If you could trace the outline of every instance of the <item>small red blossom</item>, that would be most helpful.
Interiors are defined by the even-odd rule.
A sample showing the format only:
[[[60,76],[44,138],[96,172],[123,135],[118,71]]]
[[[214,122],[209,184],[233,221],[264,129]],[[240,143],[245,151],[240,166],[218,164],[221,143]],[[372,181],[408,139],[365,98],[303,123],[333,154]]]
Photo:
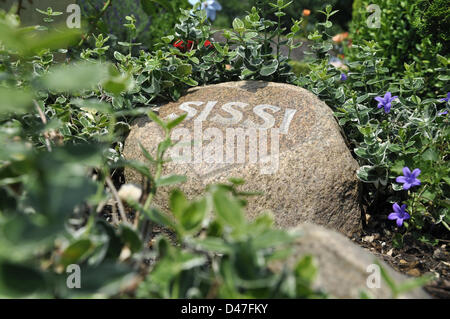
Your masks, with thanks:
[[[177,48],[181,51],[184,52],[192,50],[194,43],[192,40],[188,40],[187,43],[187,47],[184,42],[185,41],[179,40],[178,40],[172,45]],[[211,42],[212,41],[206,40],[204,44],[205,49],[206,48],[209,48],[213,46]]]

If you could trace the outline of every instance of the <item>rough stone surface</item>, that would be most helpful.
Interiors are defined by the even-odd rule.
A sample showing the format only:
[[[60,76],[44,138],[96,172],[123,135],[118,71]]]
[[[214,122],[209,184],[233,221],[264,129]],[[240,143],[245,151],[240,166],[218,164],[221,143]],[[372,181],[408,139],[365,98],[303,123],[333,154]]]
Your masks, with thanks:
[[[302,256],[309,255],[313,256],[318,272],[314,283],[314,287],[323,291],[333,298],[360,298],[360,293],[364,291],[373,298],[391,298],[391,291],[384,280],[381,279],[379,288],[368,288],[367,283],[368,276],[374,274],[374,269],[368,269],[368,267],[378,261],[396,283],[401,283],[409,278],[397,272],[385,263],[380,260],[368,251],[360,247],[341,234],[317,225],[306,223],[293,228],[293,231],[298,232],[299,236],[294,245],[293,252],[289,257],[287,261],[282,264],[278,262],[271,265],[272,270],[277,271],[281,270],[283,266],[287,265],[292,267],[300,260]],[[421,288],[416,289],[399,296],[399,298],[414,298],[427,299],[431,297]]]
[[[274,212],[276,225],[285,228],[292,227],[306,221],[324,225],[348,235],[361,230],[359,199],[359,183],[356,176],[357,164],[347,148],[330,108],[309,91],[292,85],[252,81],[241,81],[193,88],[178,101],[162,105],[159,110],[160,117],[170,119],[187,112],[179,109],[183,103],[197,101],[199,105],[188,104],[184,109],[195,115],[182,123],[178,128],[185,128],[190,136],[184,134],[178,146],[187,146],[187,151],[176,150],[180,156],[171,155],[174,160],[192,152],[191,163],[172,162],[166,165],[164,174],[186,174],[189,181],[179,187],[190,197],[200,194],[208,184],[227,181],[231,177],[243,177],[247,183],[241,189],[247,191],[262,191],[264,195],[249,198],[248,215],[251,219],[262,210],[269,209]],[[145,118],[140,118],[133,123],[130,134],[125,143],[124,156],[129,159],[144,160],[138,142],[153,153],[162,138],[162,130],[154,123]],[[261,128],[258,139],[245,142],[245,162],[239,163],[237,154],[243,147],[237,148],[233,141],[235,154],[234,163],[219,163],[216,158],[226,158],[226,128],[241,128],[246,131],[251,127],[263,128],[267,122],[266,130]],[[202,152],[196,152],[202,139],[194,134],[194,123],[201,123],[203,135],[211,134],[209,141],[203,136]],[[155,198],[156,204],[166,208],[169,189],[165,188]],[[140,184],[142,176],[131,170],[125,170],[126,181]],[[240,102],[245,104],[231,106],[235,111],[227,112],[221,107],[230,102]],[[257,163],[251,162],[251,147],[258,147]],[[221,145],[222,154],[216,149],[212,152],[206,152],[207,145]],[[279,152],[273,152],[272,147],[277,145],[275,136],[279,136]],[[217,137],[217,130],[223,132],[223,141]],[[196,154],[205,154],[199,161]],[[205,112],[210,106],[211,112],[206,116]],[[261,150],[268,150],[265,158]],[[279,129],[279,135],[275,135],[275,129]],[[176,141],[181,137],[171,136]],[[262,143],[267,140],[267,148]],[[260,132],[266,132],[267,138]],[[263,117],[257,115],[258,110]]]

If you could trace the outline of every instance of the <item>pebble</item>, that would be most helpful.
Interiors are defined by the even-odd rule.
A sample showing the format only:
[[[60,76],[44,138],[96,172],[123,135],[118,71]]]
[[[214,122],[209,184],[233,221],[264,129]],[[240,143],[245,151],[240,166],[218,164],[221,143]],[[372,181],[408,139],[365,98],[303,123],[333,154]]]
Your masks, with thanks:
[[[419,277],[421,275],[420,271],[416,268],[414,268],[409,270],[408,269],[407,274],[415,277]]]

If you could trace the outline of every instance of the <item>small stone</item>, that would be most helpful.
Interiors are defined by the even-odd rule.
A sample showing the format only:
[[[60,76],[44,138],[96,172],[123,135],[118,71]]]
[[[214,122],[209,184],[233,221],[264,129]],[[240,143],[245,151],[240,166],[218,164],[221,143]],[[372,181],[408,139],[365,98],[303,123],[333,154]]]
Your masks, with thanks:
[[[362,240],[365,242],[371,243],[371,241],[372,243],[375,237],[372,235],[368,236],[364,236]]]
[[[414,268],[409,270],[408,269],[407,274],[414,277],[418,277],[422,275],[421,274],[420,271],[416,268]]]
[[[142,195],[142,190],[140,187],[133,184],[123,184],[118,192],[119,197],[122,201],[131,200],[138,202],[139,200]]]
[[[441,255],[441,250],[440,249],[436,249],[435,251],[434,249],[433,256],[435,258],[439,257],[440,253]]]
[[[387,254],[385,255],[392,256],[393,252],[393,248],[392,248],[386,253]]]

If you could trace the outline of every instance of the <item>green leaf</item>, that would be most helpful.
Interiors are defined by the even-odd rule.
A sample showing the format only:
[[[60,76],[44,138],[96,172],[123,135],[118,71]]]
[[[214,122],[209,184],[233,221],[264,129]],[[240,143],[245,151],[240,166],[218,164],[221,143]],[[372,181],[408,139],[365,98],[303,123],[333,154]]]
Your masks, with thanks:
[[[207,203],[205,198],[197,201],[192,202],[186,209],[184,209],[179,220],[181,225],[185,231],[196,231],[201,225],[206,214]]]
[[[133,253],[137,253],[141,250],[143,245],[139,235],[136,230],[132,228],[128,225],[122,223],[120,227],[120,235],[123,241],[130,249]]]
[[[2,23],[0,25],[0,42],[8,49],[15,51],[24,56],[31,56],[37,54],[41,51],[47,49],[52,50],[66,48],[70,45],[75,44],[80,38],[82,30],[74,28],[75,29],[66,29],[62,32],[61,30],[56,30],[48,32],[37,31],[35,27],[23,28],[14,28]]]
[[[245,219],[242,210],[241,206],[238,201],[234,198],[227,196],[226,192],[222,189],[217,189],[213,194],[213,201],[215,209],[219,219],[226,224],[227,224],[239,229],[245,224]]]
[[[139,146],[141,150],[142,153],[146,159],[152,163],[156,163],[156,162],[149,152],[147,151],[143,145],[139,142]]]
[[[254,238],[254,249],[265,249],[274,247],[287,244],[292,242],[295,237],[283,230],[269,230]]]
[[[434,279],[434,275],[430,274],[416,278],[410,279],[404,282],[400,283],[397,287],[397,293],[400,294],[410,291],[423,286],[427,284],[433,280]]]
[[[169,203],[169,206],[172,212],[177,219],[180,219],[183,212],[185,210],[189,203],[186,198],[183,192],[177,189],[176,189],[171,192]]]
[[[11,263],[7,261],[0,261],[0,296],[14,298],[21,297],[25,297],[37,292],[45,292],[46,288],[46,283],[43,274],[36,269],[23,265]]]
[[[134,81],[133,77],[131,73],[121,73],[115,66],[111,65],[109,67],[109,76],[102,84],[104,90],[115,95],[119,95],[121,93],[126,91],[130,91],[134,86]]]
[[[364,182],[373,182],[377,180],[376,171],[375,171],[373,166],[366,165],[361,167],[357,170],[357,175],[360,180]]]
[[[237,18],[235,18],[232,23],[233,29],[237,32],[241,33],[241,32],[245,31],[245,28],[244,23],[241,19]]]
[[[423,160],[428,161],[430,161],[435,162],[439,160],[439,155],[434,149],[430,148],[423,152],[422,156]]]
[[[51,91],[60,92],[74,92],[86,89],[91,89],[98,85],[103,81],[108,78],[108,66],[105,64],[85,62],[80,63],[75,63],[67,66],[61,65],[52,68],[49,73],[42,78],[42,84]]]
[[[272,62],[263,66],[260,71],[260,74],[263,76],[267,76],[271,75],[277,71],[278,67],[278,61],[276,60],[272,60]]]
[[[295,268],[295,272],[297,277],[303,281],[305,281],[308,283],[312,283],[317,273],[317,268],[315,267],[313,257],[309,255],[307,255],[302,258],[297,264]]]
[[[203,239],[201,239],[195,238],[190,241],[193,245],[195,245],[197,249],[205,250],[211,252],[224,254],[229,253],[233,250],[232,249],[222,238],[214,237],[207,237]]]
[[[32,95],[29,91],[11,88],[0,87],[0,116],[10,113],[21,114],[28,112],[33,106],[32,101]]]
[[[161,127],[165,129],[167,128],[166,124],[152,111],[149,111],[147,114],[150,119],[156,123]]]
[[[192,72],[192,65],[188,64],[182,64],[177,66],[176,75],[180,77],[184,77],[190,75]]]
[[[61,256],[61,264],[65,267],[71,264],[77,264],[81,262],[87,255],[91,250],[93,248],[93,244],[90,239],[80,239],[70,244],[64,251]]]
[[[76,290],[75,292],[86,293],[86,292],[100,294],[114,295],[118,293],[121,288],[130,284],[130,282],[134,276],[133,269],[126,265],[117,263],[108,262],[108,263],[105,262],[97,266],[81,266],[81,288]]]
[[[167,127],[170,131],[172,129],[178,125],[186,118],[187,114],[184,114],[167,123]]]
[[[71,104],[75,105],[85,110],[92,112],[98,111],[102,113],[109,114],[111,114],[113,110],[110,104],[105,102],[100,101],[97,99],[85,99],[78,98],[71,100]]]
[[[186,176],[182,175],[172,175],[168,176],[164,176],[156,180],[156,186],[159,187],[171,185],[181,183],[187,182],[185,181],[187,180]]]

